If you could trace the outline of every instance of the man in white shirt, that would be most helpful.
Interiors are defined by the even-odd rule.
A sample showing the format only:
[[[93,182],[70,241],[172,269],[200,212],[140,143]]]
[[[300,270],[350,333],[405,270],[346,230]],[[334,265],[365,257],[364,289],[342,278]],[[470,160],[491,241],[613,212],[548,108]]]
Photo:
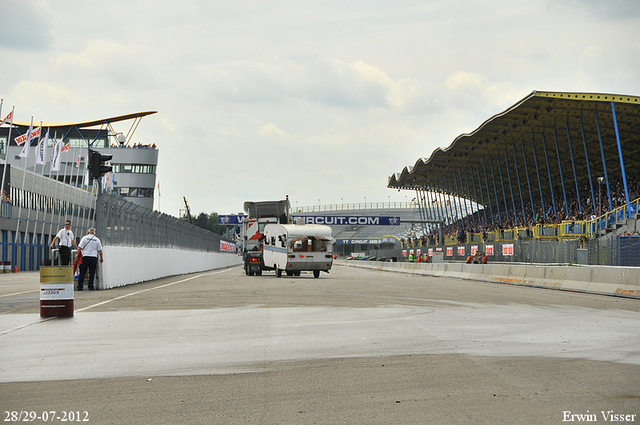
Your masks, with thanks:
[[[94,290],[94,279],[99,256],[101,264],[103,261],[103,252],[101,242],[95,235],[95,228],[90,228],[87,235],[82,238],[78,246],[78,250],[82,255],[82,262],[79,268],[80,275],[78,279],[77,288],[78,292],[83,290],[84,277],[88,269],[89,271],[88,290]]]
[[[71,253],[71,247],[74,246],[77,250],[77,246],[75,241],[75,237],[71,229],[71,222],[67,220],[64,228],[60,230],[54,238],[51,244],[50,243],[50,248],[53,249],[55,243],[59,240],[59,252],[61,265],[70,265]]]

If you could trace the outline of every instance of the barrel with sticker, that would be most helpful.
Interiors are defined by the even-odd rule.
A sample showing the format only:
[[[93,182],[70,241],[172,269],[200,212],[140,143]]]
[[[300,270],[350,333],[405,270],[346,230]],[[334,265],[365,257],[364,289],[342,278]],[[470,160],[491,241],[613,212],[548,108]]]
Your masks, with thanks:
[[[74,313],[74,293],[73,274],[71,266],[43,266],[40,270],[40,317],[73,317]]]

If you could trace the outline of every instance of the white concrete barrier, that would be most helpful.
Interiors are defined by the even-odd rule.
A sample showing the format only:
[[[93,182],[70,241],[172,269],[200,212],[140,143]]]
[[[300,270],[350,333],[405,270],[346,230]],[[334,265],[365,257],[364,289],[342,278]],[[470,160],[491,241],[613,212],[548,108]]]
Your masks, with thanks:
[[[634,267],[588,266],[568,266],[537,264],[522,264],[494,263],[484,264],[444,263],[412,263],[404,262],[398,263],[337,260],[335,264],[342,265],[408,273],[421,274],[439,277],[446,277],[502,283],[598,294],[623,296],[640,299],[640,268]]]
[[[99,268],[99,277],[98,289],[106,289],[138,283],[169,276],[191,273],[227,267],[242,264],[242,257],[232,253],[187,251],[174,249],[129,247],[109,246],[103,246],[105,260]]]

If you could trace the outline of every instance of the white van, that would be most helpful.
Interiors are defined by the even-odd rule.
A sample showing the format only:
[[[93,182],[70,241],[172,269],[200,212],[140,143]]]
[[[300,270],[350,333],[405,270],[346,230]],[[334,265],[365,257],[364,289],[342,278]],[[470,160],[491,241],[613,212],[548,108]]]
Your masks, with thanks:
[[[328,273],[333,263],[333,245],[335,241],[332,235],[332,228],[326,225],[304,224],[267,224],[264,229],[264,236],[263,255],[265,268],[275,269],[278,277],[284,272],[289,276],[299,276],[301,271],[313,271],[315,279],[319,277],[321,270]]]

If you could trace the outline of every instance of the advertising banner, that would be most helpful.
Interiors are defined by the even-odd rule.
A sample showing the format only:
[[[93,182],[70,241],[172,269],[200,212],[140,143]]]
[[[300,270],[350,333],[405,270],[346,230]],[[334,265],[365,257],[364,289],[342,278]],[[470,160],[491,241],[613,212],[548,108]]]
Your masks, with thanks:
[[[513,256],[514,254],[514,244],[504,244],[502,245],[503,255],[506,256]]]
[[[242,220],[248,215],[219,215],[218,218],[218,224],[221,225],[238,225],[242,223]]]
[[[345,244],[381,244],[383,241],[380,239],[337,239],[334,243],[340,245]]]
[[[298,218],[304,219],[305,224],[341,225],[400,225],[400,217],[356,216],[313,216],[293,217],[294,221]]]
[[[225,241],[220,240],[220,250],[223,252],[228,252],[235,253],[236,251],[236,245],[232,243]]]

